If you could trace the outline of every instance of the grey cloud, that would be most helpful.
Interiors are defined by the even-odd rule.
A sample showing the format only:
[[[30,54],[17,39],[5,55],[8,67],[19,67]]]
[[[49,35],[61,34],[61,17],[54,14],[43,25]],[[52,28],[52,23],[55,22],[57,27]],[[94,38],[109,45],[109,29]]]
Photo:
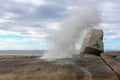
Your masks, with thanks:
[[[105,23],[119,23],[120,22],[120,18],[117,16],[120,16],[119,12],[120,14],[120,9],[118,8],[111,8],[108,12],[106,8],[106,11],[103,12],[102,21]]]
[[[12,20],[16,22],[6,23],[1,23],[0,28],[1,26],[1,29],[6,26],[8,27],[12,26],[10,27],[18,25],[25,26],[39,27],[43,27],[42,23],[47,22],[53,22],[58,21],[66,16],[67,16],[68,13],[67,12],[66,6],[68,5],[67,1],[61,0],[46,0],[47,4],[48,5],[41,6],[37,6],[37,7],[33,5],[29,4],[27,4],[19,3],[13,0],[1,0],[0,3],[0,13],[1,17],[0,15],[1,18],[7,15],[4,14],[8,13],[12,13],[19,16],[15,17],[12,17],[8,20]],[[71,1],[73,0],[69,1],[69,4],[71,4]],[[32,9],[33,11],[30,10]]]
[[[6,16],[6,13],[12,13],[16,15],[18,15],[19,16],[9,18],[9,20],[13,20],[15,22],[11,22],[1,23],[0,25],[0,29],[12,30],[12,26],[19,26],[32,27],[36,28],[34,27],[46,28],[46,24],[59,21],[64,18],[67,17],[69,17],[69,13],[71,13],[66,9],[68,5],[69,6],[75,6],[79,4],[78,0],[44,0],[48,3],[45,5],[39,6],[31,5],[33,4],[28,4],[17,2],[14,0],[0,0],[0,18],[4,18],[2,17]],[[102,6],[106,4],[105,3],[111,2],[115,2],[113,3],[117,5],[112,6],[114,7],[108,10],[106,8],[105,11],[103,13],[102,19],[102,23],[109,23],[107,24],[114,23],[119,23],[120,21],[120,20],[118,16],[120,16],[119,2],[120,0],[115,0],[117,1],[113,0],[86,0],[88,1],[93,5],[97,7],[97,8],[101,8],[101,7],[105,8]]]

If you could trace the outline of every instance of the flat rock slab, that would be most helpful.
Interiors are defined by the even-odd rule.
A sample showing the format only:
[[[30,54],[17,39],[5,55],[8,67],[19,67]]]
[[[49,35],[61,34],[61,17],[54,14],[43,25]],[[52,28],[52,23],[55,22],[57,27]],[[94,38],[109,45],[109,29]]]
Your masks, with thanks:
[[[106,63],[116,74],[119,78],[120,80],[120,53],[118,52],[105,52],[107,53],[102,53],[101,56]]]
[[[81,63],[77,63],[80,64],[78,65],[84,68],[86,70],[91,74],[92,78],[91,80],[119,80],[119,79],[116,75],[109,67],[110,66],[107,66],[105,62],[100,58],[102,57],[97,57],[93,55],[94,56],[90,55],[85,55],[85,57],[81,57],[82,61],[81,59]]]
[[[68,59],[61,59],[54,61],[47,61],[39,59],[35,58],[37,59],[32,58],[30,59],[8,59],[10,60],[5,59],[0,61],[0,80],[119,80],[115,73],[108,67],[100,57],[92,56],[82,56],[78,58]]]

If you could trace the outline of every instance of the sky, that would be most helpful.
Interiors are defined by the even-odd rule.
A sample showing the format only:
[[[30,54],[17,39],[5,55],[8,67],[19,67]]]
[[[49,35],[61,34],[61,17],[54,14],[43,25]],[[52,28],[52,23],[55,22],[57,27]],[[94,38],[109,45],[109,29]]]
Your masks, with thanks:
[[[70,17],[70,14],[74,8],[75,7],[78,5],[78,0],[0,0],[0,50],[47,50],[47,46],[51,43],[49,43],[49,38],[54,32],[58,30],[59,24],[59,22],[66,18]],[[105,49],[106,51],[113,50],[120,50],[120,26],[120,17],[119,19],[120,13],[120,0],[87,0],[87,2],[88,2],[95,7],[101,12],[101,24],[97,27],[100,27],[104,32],[104,43]],[[77,49],[79,49],[80,45],[78,41],[77,45]]]

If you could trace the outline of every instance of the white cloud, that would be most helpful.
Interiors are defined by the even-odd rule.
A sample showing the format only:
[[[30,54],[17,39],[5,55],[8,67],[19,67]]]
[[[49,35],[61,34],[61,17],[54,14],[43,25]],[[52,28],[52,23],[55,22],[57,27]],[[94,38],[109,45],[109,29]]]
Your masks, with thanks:
[[[0,21],[1,25],[3,23],[11,23],[16,21],[12,20],[10,19],[12,18],[18,17],[18,15],[17,14],[9,13],[10,12],[6,13],[5,12],[4,17],[3,15],[1,19],[0,17]]]
[[[3,45],[0,49],[1,50],[33,50],[37,47],[40,47],[38,46],[34,46],[22,45]]]
[[[112,40],[110,41],[120,39],[120,37],[115,35],[109,35],[111,36],[107,36],[103,37],[106,38],[104,39],[108,41],[109,39],[109,41]]]
[[[11,31],[5,30],[0,30],[0,35],[22,35],[18,32]]]
[[[4,13],[6,14],[2,17],[5,19],[7,19],[19,17],[19,15],[13,13],[7,12],[9,13]]]
[[[29,5],[29,3],[37,6],[41,5],[45,5],[46,4],[45,0],[15,0],[15,1],[23,3],[28,3]]]
[[[120,24],[120,23],[101,23],[100,26],[102,29],[109,29],[107,30],[112,29],[113,30],[114,29],[118,29],[119,31],[120,27],[119,28]]]
[[[62,18],[60,17],[66,17],[65,13],[67,12],[68,15],[66,16],[70,17],[70,15],[69,14],[76,8],[77,4],[76,0],[75,1],[71,0],[68,1],[64,0],[1,0],[0,3],[0,15],[1,13],[0,20],[0,35],[14,35],[23,36],[31,40],[35,40],[37,41],[42,38],[46,38],[50,36],[50,35],[49,31],[54,32],[52,31],[57,31],[60,27],[59,22]],[[102,24],[100,25],[103,30],[104,30],[105,36],[105,40],[115,40],[120,41],[120,17],[119,19],[120,13],[120,4],[119,6],[120,0],[85,0],[88,1],[100,10],[102,14]],[[18,43],[20,42],[14,39],[9,39],[4,42],[9,43]],[[10,45],[8,46],[5,45],[6,48],[10,47]],[[23,48],[28,48],[28,46],[26,47],[20,46]],[[72,4],[70,2],[75,3],[71,5]],[[64,15],[59,15],[62,14]],[[19,45],[18,47],[20,47]],[[69,3],[71,4],[68,4]]]
[[[105,46],[105,50],[108,51],[119,51],[120,50],[119,46],[120,48],[120,46],[114,45],[107,45],[109,46]]]
[[[58,30],[59,30],[60,26],[61,25],[57,22],[53,23],[47,24],[47,29]]]
[[[13,22],[15,21],[4,19],[0,19],[0,23],[5,23],[9,22]]]
[[[19,29],[18,26],[16,28],[14,25],[13,30],[14,31],[4,30],[0,30],[0,35],[15,35],[27,37],[32,39],[35,40],[42,38],[46,38],[50,36],[49,35],[47,32],[43,31],[42,30],[41,28],[37,28],[29,27],[19,26]],[[15,28],[14,29],[14,27],[15,27]]]
[[[68,6],[67,9],[71,11],[76,9],[78,7],[76,6]]]

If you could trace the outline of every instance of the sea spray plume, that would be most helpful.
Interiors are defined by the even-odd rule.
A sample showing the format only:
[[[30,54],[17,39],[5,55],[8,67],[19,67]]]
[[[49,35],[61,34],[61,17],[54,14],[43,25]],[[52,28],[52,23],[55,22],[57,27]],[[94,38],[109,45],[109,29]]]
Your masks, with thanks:
[[[81,32],[89,28],[91,28],[97,25],[98,25],[99,21],[100,23],[100,18],[99,16],[100,14],[98,10],[92,6],[86,3],[81,3],[80,5],[73,9],[71,13],[72,13],[72,15],[69,19],[68,21],[68,18],[66,22],[64,19],[64,21],[60,23],[60,27],[58,31],[56,32],[54,36],[51,36],[52,45],[50,47],[47,53],[44,54],[43,58],[50,59],[55,60],[53,59],[64,58],[72,58],[72,54],[74,53],[75,49],[75,44],[78,40],[80,37]]]

